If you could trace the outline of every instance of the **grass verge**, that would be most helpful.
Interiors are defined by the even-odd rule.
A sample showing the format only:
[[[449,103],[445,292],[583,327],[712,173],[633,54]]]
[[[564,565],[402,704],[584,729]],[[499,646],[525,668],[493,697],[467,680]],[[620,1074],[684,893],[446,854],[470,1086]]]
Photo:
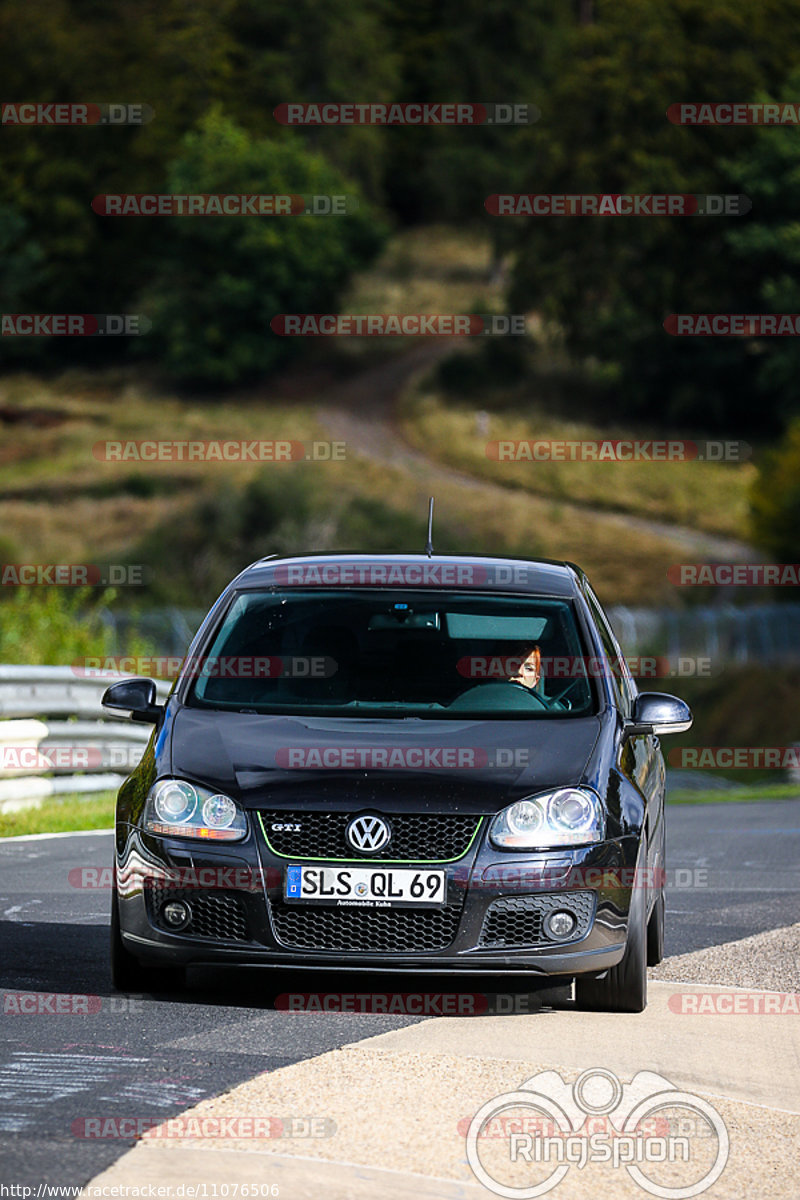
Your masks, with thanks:
[[[800,784],[787,783],[760,786],[744,787],[737,786],[728,791],[720,789],[679,789],[667,795],[667,805],[691,805],[725,803],[749,803],[763,801],[800,799]]]
[[[89,797],[78,795],[68,795],[56,800],[45,800],[39,807],[23,809],[7,813],[0,813],[0,839],[33,834],[46,833],[86,831],[97,829],[109,829],[113,827],[115,814],[116,792],[108,791]]]
[[[605,442],[615,439],[649,442],[666,440],[665,432],[629,427],[613,427],[569,420],[549,414],[534,394],[519,398],[518,411],[488,411],[495,406],[488,392],[473,401],[448,398],[428,381],[404,398],[401,416],[402,433],[416,447],[429,456],[479,478],[554,500],[568,500],[590,506],[595,511],[620,512],[690,527],[709,534],[746,538],[748,534],[748,491],[757,470],[751,462],[727,463],[701,461],[542,461],[498,459],[491,443],[549,440],[560,442]],[[508,447],[503,454],[517,454]]]

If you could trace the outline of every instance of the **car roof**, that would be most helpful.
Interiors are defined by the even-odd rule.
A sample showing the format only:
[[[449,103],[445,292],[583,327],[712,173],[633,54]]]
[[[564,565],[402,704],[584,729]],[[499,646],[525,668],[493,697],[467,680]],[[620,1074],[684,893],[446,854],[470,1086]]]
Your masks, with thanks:
[[[289,557],[269,556],[246,567],[230,586],[237,589],[316,586],[343,587],[409,588],[414,587],[451,589],[465,587],[479,591],[534,593],[566,598],[576,596],[586,578],[580,568],[567,561],[489,557],[485,556],[406,554],[366,554],[321,552]]]

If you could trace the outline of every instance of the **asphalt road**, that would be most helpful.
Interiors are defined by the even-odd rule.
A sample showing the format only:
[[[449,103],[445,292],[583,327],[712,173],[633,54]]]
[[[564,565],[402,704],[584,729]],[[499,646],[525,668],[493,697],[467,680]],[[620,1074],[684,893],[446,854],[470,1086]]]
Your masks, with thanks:
[[[224,1091],[247,1078],[425,1018],[355,1013],[287,1013],[273,1008],[274,991],[328,991],[341,989],[341,979],[283,974],[279,985],[259,971],[232,972],[223,983],[204,971],[191,975],[189,991],[179,996],[119,997],[109,991],[107,961],[109,890],[73,886],[75,868],[107,868],[112,857],[110,833],[0,842],[0,992],[3,1017],[0,1029],[0,1182],[29,1186],[83,1184],[132,1146],[133,1137],[80,1137],[85,1118],[165,1120],[205,1097]],[[800,921],[800,800],[765,803],[673,807],[668,810],[667,954],[678,954]],[[373,982],[362,976],[349,991],[436,991],[432,978],[420,983],[383,976]],[[39,1013],[15,1012],[15,992],[38,993]],[[488,990],[486,983],[449,980],[439,982],[438,990]],[[75,1002],[89,1012],[58,1013],[63,996],[92,997]],[[522,982],[507,980],[490,987],[503,992],[526,991]],[[304,1153],[295,1142],[289,1152]]]

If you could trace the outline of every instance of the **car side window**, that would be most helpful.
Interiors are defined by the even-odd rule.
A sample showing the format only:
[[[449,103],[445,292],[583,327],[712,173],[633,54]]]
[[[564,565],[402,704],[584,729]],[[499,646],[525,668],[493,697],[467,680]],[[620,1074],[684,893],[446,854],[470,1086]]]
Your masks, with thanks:
[[[614,634],[599,602],[591,589],[587,587],[586,596],[598,628],[605,653],[611,667],[611,686],[621,713],[625,719],[630,719],[632,712],[635,687]]]

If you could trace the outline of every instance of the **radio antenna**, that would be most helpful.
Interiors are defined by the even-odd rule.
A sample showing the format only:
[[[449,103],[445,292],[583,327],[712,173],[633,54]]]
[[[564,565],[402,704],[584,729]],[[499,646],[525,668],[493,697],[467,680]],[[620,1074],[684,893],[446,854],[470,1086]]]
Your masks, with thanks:
[[[432,531],[433,523],[434,498],[432,495],[429,500],[428,526],[427,541],[425,549],[429,558],[433,555]]]

